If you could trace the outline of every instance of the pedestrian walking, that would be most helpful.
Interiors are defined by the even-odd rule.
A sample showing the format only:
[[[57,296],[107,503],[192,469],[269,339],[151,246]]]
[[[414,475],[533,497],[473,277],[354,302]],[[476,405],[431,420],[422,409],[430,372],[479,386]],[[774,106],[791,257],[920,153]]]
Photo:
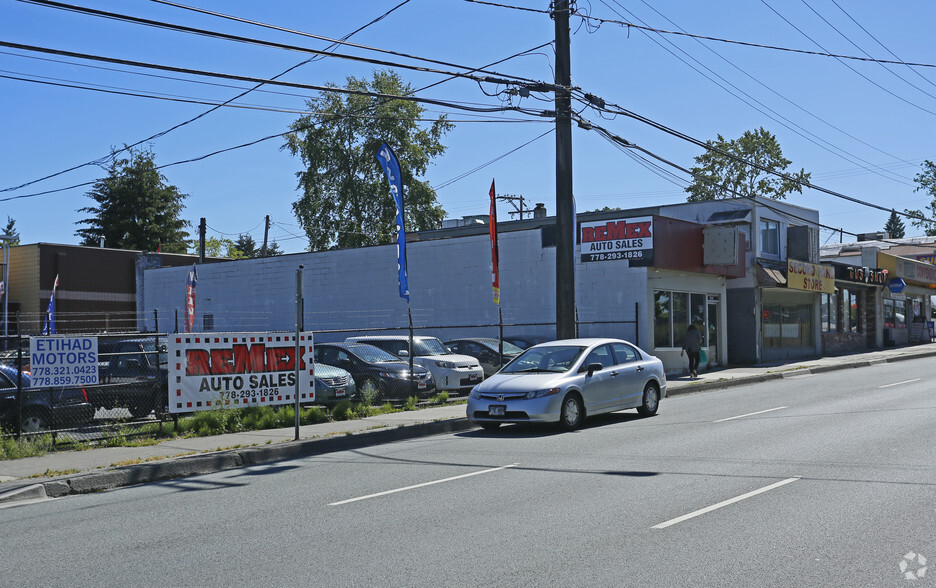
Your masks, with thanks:
[[[697,371],[700,363],[700,352],[702,344],[702,337],[701,333],[694,324],[689,324],[686,332],[683,338],[681,356],[685,353],[688,355],[689,363],[689,370],[691,378],[698,377]]]

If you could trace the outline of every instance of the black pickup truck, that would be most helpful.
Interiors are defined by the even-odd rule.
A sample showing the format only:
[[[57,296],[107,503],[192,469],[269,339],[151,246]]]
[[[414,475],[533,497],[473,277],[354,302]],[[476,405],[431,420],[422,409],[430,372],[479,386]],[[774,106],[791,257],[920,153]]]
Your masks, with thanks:
[[[139,335],[132,338],[121,338],[99,337],[98,349],[99,363],[99,385],[87,387],[88,401],[97,408],[113,409],[119,407],[126,408],[135,419],[145,417],[155,410],[159,414],[165,413],[168,400],[168,365],[165,339],[154,336]]]

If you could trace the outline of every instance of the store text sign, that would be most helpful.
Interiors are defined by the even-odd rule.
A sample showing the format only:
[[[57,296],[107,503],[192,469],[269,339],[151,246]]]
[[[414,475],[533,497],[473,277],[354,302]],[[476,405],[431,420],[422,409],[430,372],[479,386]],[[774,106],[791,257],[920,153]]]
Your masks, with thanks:
[[[832,294],[834,290],[835,273],[832,267],[819,265],[795,260],[788,259],[787,283],[789,288],[812,292]]]
[[[299,333],[298,357],[296,336],[282,333],[226,333],[171,335],[168,340],[169,364],[169,412],[190,412],[224,407],[239,408],[247,406],[261,406],[295,403],[297,369],[299,374],[298,386],[300,402],[305,403],[314,401],[313,346],[312,332]]]
[[[837,280],[876,285],[885,286],[889,278],[889,274],[888,270],[880,268],[874,268],[845,265],[834,265],[835,277]]]
[[[653,218],[649,216],[644,217],[581,223],[581,262],[620,260],[628,260],[631,266],[650,266],[653,261]]]

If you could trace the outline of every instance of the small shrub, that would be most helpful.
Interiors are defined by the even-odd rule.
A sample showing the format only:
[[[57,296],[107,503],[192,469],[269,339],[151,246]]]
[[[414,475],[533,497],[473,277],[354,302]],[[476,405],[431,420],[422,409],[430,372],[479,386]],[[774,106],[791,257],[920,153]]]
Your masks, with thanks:
[[[418,404],[418,398],[415,396],[410,396],[403,405],[403,409],[407,411],[411,411],[416,409]]]
[[[338,403],[335,406],[332,410],[332,415],[335,420],[348,420],[354,416],[351,407],[351,402],[348,400],[343,400]]]

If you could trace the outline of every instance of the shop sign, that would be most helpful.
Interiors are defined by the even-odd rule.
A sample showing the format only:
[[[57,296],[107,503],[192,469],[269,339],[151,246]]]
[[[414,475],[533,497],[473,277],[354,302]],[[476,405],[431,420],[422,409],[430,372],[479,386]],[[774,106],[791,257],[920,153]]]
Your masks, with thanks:
[[[920,282],[932,284],[936,284],[936,267],[927,263],[922,263],[907,259],[896,257],[897,273],[898,276]]]
[[[839,265],[834,265],[835,279],[837,280],[868,284],[873,285],[886,286],[889,274],[888,270],[880,268],[861,267],[848,265]]]
[[[904,289],[906,285],[905,281],[900,278],[893,278],[888,281],[887,287],[888,286],[889,291],[895,294],[901,293]]]
[[[932,254],[920,255],[915,255],[915,259],[920,262],[925,263],[936,265],[936,253]]]
[[[581,262],[621,260],[628,260],[631,266],[651,266],[653,261],[653,220],[651,216],[586,223],[580,223],[581,239]]]
[[[811,292],[833,294],[835,275],[832,267],[813,264],[792,259],[788,259],[787,288],[802,290]]]

